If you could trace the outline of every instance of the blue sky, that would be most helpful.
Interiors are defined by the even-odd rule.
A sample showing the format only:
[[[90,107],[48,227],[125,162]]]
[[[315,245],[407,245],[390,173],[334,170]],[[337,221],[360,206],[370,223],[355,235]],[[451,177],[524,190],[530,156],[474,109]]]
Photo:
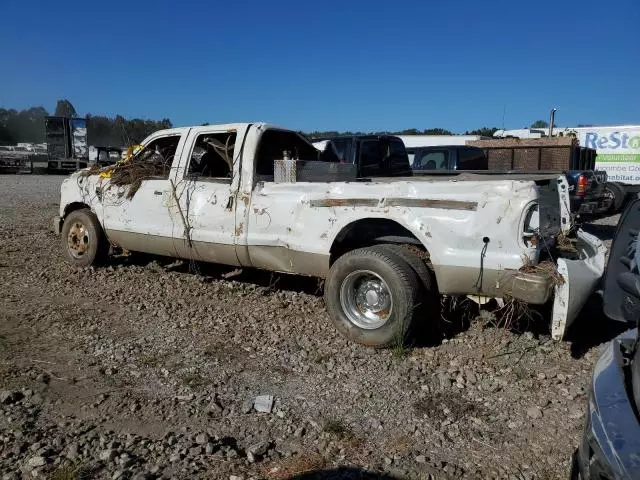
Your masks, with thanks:
[[[558,106],[557,121],[560,125],[640,123],[640,2],[636,0],[480,1],[335,1],[311,2],[282,0],[222,2],[102,1],[3,1],[0,7],[0,45],[0,106],[18,108],[42,105],[52,112],[59,97],[71,100],[78,112],[159,119],[167,116],[177,125],[262,120],[301,130],[389,130],[440,127],[459,132],[483,126],[502,127],[504,114],[506,128],[518,128],[547,117],[551,107]]]

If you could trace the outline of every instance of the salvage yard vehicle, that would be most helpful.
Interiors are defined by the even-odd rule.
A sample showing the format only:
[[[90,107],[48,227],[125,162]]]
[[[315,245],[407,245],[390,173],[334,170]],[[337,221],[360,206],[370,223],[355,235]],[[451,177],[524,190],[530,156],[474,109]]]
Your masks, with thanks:
[[[356,179],[355,165],[318,161],[322,153],[300,134],[259,122],[166,129],[150,135],[130,159],[111,167],[87,169],[73,174],[62,183],[59,215],[53,220],[67,262],[80,268],[106,261],[111,245],[130,251],[324,278],[324,298],[331,321],[349,339],[369,346],[384,347],[405,339],[413,322],[435,322],[422,306],[439,306],[439,295],[468,295],[475,299],[498,298],[527,304],[552,306],[551,333],[560,340],[603,274],[605,249],[598,239],[579,229],[571,239],[566,179],[553,175],[479,175],[466,173],[432,176]]]
[[[411,169],[408,155],[403,142],[399,137],[390,135],[342,135],[313,140],[313,145],[324,152],[331,149],[335,152],[336,160],[343,163],[353,164],[357,166],[356,177],[373,177],[386,176],[390,177],[411,175]]]
[[[614,339],[606,346],[596,364],[588,395],[588,408],[582,442],[573,457],[571,476],[572,480],[603,479],[630,480],[640,478],[640,461],[638,457],[640,450],[640,349],[639,323],[640,315],[640,242],[638,231],[640,224],[640,200],[636,199],[628,205],[620,221],[612,244],[604,280],[603,297],[603,313],[610,319],[628,324],[632,328]]]
[[[473,171],[488,170],[488,160],[483,150],[475,147],[460,145],[443,145],[437,146],[406,148],[411,162],[411,167],[414,173],[422,171],[451,170],[462,170]]]

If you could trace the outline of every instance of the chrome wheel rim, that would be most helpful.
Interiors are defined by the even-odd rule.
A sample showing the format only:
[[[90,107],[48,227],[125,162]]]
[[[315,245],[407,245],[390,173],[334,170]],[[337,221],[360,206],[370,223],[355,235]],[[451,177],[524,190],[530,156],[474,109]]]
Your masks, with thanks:
[[[351,273],[343,280],[340,291],[340,299],[342,310],[350,321],[360,328],[369,330],[379,328],[389,320],[393,307],[393,299],[387,283],[376,273],[366,270],[359,270]]]
[[[74,222],[69,231],[67,238],[68,250],[73,257],[78,259],[81,258],[87,254],[89,249],[90,239],[89,231],[83,223],[78,221]]]

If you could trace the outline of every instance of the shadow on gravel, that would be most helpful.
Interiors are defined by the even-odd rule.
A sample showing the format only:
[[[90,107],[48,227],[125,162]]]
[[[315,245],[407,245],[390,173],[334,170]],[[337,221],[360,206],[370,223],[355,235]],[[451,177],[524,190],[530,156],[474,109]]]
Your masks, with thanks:
[[[464,297],[445,297],[441,299],[433,299],[432,304],[426,303],[418,307],[414,319],[410,336],[408,340],[408,347],[422,348],[435,347],[441,345],[443,340],[452,338],[469,329],[471,323],[478,315],[479,310],[476,303]]]
[[[136,252],[129,256],[122,256],[112,257],[111,265],[146,267],[152,269],[160,269],[165,271],[199,275],[206,281],[226,280],[252,284],[257,287],[264,289],[264,293],[280,290],[297,292],[317,296],[321,296],[323,292],[322,282],[316,278],[278,273],[256,269],[239,269],[231,266],[202,262],[177,260],[172,258],[158,256]]]
[[[571,353],[573,358],[581,358],[591,349],[609,341],[630,328],[626,324],[608,319],[603,313],[602,304],[602,298],[598,295],[592,295],[584,307],[582,311],[567,333],[566,340],[571,343]]]
[[[287,480],[327,480],[331,479],[342,480],[361,480],[372,480],[376,479],[385,480],[399,480],[399,477],[395,477],[385,474],[370,472],[358,468],[346,467],[341,468],[330,469],[306,473],[289,477],[287,477]]]
[[[614,236],[617,229],[617,225],[606,225],[598,224],[588,223],[582,225],[582,229],[587,232],[599,238],[600,240],[605,241],[612,240]]]

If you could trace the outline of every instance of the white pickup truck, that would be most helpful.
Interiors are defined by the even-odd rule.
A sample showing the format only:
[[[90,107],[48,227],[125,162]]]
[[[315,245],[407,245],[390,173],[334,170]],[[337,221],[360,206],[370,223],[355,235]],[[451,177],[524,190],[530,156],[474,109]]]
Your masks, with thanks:
[[[54,220],[54,229],[61,237],[64,254],[70,264],[83,268],[106,260],[111,246],[138,252],[325,278],[324,294],[327,310],[336,327],[352,341],[373,346],[387,346],[406,336],[412,322],[431,322],[439,304],[439,295],[467,295],[474,299],[501,298],[537,305],[552,304],[551,334],[560,340],[603,274],[605,249],[600,240],[582,231],[576,231],[573,252],[564,255],[556,245],[558,236],[569,230],[566,181],[563,177],[520,175],[457,175],[359,179],[346,181],[324,179],[280,181],[275,169],[287,154],[302,160],[318,160],[319,152],[300,134],[259,122],[168,129],[151,134],[132,158],[111,168],[77,171],[62,183],[59,215]],[[537,268],[544,259],[552,268]]]

